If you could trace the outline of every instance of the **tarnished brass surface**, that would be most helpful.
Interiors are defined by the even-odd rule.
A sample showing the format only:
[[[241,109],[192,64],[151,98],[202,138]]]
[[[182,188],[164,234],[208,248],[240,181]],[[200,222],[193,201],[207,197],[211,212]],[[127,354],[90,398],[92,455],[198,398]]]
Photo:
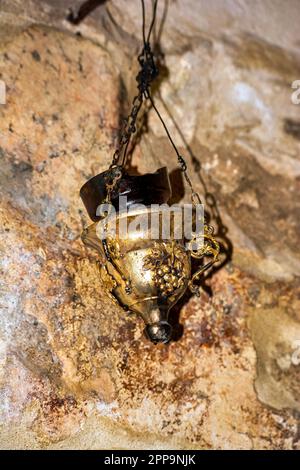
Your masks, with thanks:
[[[142,317],[146,325],[146,332],[152,342],[168,342],[171,337],[171,327],[168,321],[169,310],[179,299],[189,286],[194,293],[198,289],[193,282],[218,259],[219,246],[212,235],[212,230],[206,225],[203,234],[186,243],[184,236],[178,238],[175,214],[170,216],[170,236],[167,240],[160,235],[157,239],[151,238],[150,228],[141,229],[138,223],[141,216],[150,216],[150,207],[132,213],[118,214],[116,220],[116,233],[110,233],[112,221],[109,217],[99,222],[93,224],[84,231],[82,238],[84,243],[96,249],[100,255],[100,274],[104,284],[112,299],[120,304],[124,310],[134,312]],[[212,260],[203,264],[195,274],[191,275],[191,257],[201,259],[207,256],[212,256]],[[120,236],[120,227],[126,218],[126,224],[132,226],[125,237]],[[102,240],[97,234],[99,224],[107,229],[108,236]],[[158,210],[159,235],[161,233],[162,218]],[[192,243],[195,239],[200,247],[192,250]],[[136,220],[136,229],[132,229]]]

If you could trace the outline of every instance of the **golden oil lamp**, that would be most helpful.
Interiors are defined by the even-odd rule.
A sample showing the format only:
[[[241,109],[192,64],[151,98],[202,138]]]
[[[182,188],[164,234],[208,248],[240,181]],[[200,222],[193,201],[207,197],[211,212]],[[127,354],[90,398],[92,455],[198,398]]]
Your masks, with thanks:
[[[112,216],[99,214],[99,207],[107,208],[107,182],[111,177],[111,171],[109,170],[94,177],[81,188],[80,194],[90,217],[95,222],[84,231],[82,237],[84,243],[99,252],[100,274],[104,286],[112,299],[120,305],[124,310],[134,312],[142,317],[146,325],[147,336],[155,343],[169,341],[171,337],[171,327],[168,321],[169,311],[189,287],[194,292],[198,291],[194,281],[218,258],[219,245],[213,238],[211,231],[205,226],[204,232],[189,239],[185,238],[182,224],[184,219],[181,215],[183,209],[179,207],[174,211],[169,211],[166,204],[171,194],[167,168],[161,168],[155,172],[138,176],[124,175],[110,195],[110,203],[115,210]],[[211,255],[213,260],[203,265],[193,275],[191,271],[191,258],[203,258]],[[169,226],[168,238],[163,232],[164,215],[169,219]],[[153,227],[150,223],[145,223],[143,228],[141,221],[156,220],[155,239],[152,235]],[[120,210],[119,198],[126,195],[126,210]],[[126,228],[125,237],[120,228],[122,224]]]
[[[195,210],[201,203],[199,195],[194,190],[187,172],[186,162],[179,153],[163,119],[158,110],[150,91],[150,85],[158,74],[156,63],[150,44],[150,37],[155,21],[157,0],[153,4],[153,14],[148,34],[145,33],[145,8],[142,0],[143,24],[143,48],[138,57],[140,71],[137,77],[138,87],[138,94],[133,100],[131,112],[125,121],[120,137],[118,147],[113,156],[112,163],[108,170],[95,176],[85,183],[80,191],[80,195],[93,224],[84,230],[82,237],[84,244],[96,249],[99,254],[100,272],[103,284],[111,298],[124,309],[138,314],[145,322],[147,335],[153,343],[167,343],[172,336],[171,326],[168,321],[169,311],[189,287],[194,292],[198,293],[197,279],[218,259],[219,249],[218,243],[213,237],[213,229],[202,220],[202,230],[188,233],[184,230],[182,216],[179,222],[174,213],[169,211],[167,203],[171,195],[168,172],[165,167],[143,175],[131,175],[125,170],[127,153],[131,137],[136,129],[137,118],[144,100],[148,100],[159,118],[175,151],[183,175],[191,191],[192,204]],[[203,261],[199,269],[192,274],[191,261],[192,257]],[[163,223],[165,213],[169,219],[169,231],[167,235],[163,231]],[[141,219],[148,220],[154,215],[156,222],[151,224],[141,224]],[[126,197],[126,204],[121,207],[120,201]],[[153,226],[156,230],[156,237],[152,232]],[[183,208],[176,212],[182,213]],[[211,260],[206,260],[207,255]]]

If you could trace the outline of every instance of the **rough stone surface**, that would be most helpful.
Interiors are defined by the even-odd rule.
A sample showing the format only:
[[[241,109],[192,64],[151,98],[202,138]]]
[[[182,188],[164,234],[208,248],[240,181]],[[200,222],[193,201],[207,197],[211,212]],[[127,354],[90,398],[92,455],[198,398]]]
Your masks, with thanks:
[[[144,338],[142,322],[118,309],[104,294],[98,275],[97,256],[83,247],[79,233],[89,222],[78,196],[79,187],[90,177],[108,166],[116,143],[117,129],[135,91],[136,55],[140,44],[140,12],[135,1],[108,1],[77,27],[64,20],[69,6],[77,9],[81,1],[12,2],[0,1],[0,77],[7,85],[7,105],[0,105],[1,211],[1,311],[0,354],[1,367],[0,448],[128,449],[135,448],[286,449],[299,449],[300,383],[300,260],[299,247],[300,107],[291,103],[291,83],[300,77],[299,2],[229,0],[170,2],[160,42],[165,55],[164,73],[155,98],[190,165],[192,181],[203,196],[206,188],[215,196],[226,232],[225,236],[215,209],[206,204],[222,243],[233,246],[232,258],[205,283],[200,298],[186,298],[175,311],[184,334],[166,346],[154,346]],[[150,112],[147,132],[135,150],[132,162],[142,172],[167,164],[174,171],[177,162],[157,118]],[[187,151],[174,124],[175,118],[192,153],[201,163],[201,174]]]

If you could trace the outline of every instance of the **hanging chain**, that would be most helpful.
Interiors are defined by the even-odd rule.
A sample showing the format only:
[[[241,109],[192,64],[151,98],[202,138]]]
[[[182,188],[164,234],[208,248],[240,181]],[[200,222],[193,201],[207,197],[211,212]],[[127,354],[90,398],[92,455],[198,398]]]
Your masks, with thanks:
[[[135,133],[138,114],[142,106],[144,99],[150,101],[166,132],[168,138],[176,153],[180,168],[191,191],[191,199],[194,206],[202,203],[199,194],[194,189],[187,170],[187,165],[185,160],[179,152],[161,115],[156,106],[150,91],[150,86],[152,82],[158,75],[158,69],[156,65],[154,55],[151,48],[150,41],[151,34],[155,23],[158,0],[153,0],[152,18],[147,36],[146,37],[145,16],[145,7],[144,0],[141,0],[142,8],[142,20],[143,48],[138,57],[138,61],[140,66],[140,70],[136,78],[138,85],[138,94],[134,97],[130,114],[124,121],[120,136],[118,147],[114,153],[110,167],[111,171],[111,175],[110,180],[107,184],[107,199],[109,202],[112,191],[122,177],[126,161],[127,152],[131,137]]]
[[[187,164],[185,160],[178,150],[163,119],[161,115],[156,106],[152,96],[147,89],[147,97],[150,101],[165,130],[168,138],[175,151],[180,168],[189,187],[191,191],[191,197],[192,203],[195,207],[197,204],[201,204],[201,200],[199,194],[195,191],[187,170]]]
[[[131,111],[128,117],[124,119],[120,135],[118,147],[114,153],[110,167],[111,172],[106,185],[107,189],[107,200],[109,203],[112,192],[122,177],[126,161],[127,152],[131,137],[136,132],[136,123],[139,112],[141,108],[147,92],[149,91],[151,82],[157,77],[158,73],[150,43],[150,37],[155,21],[158,0],[155,0],[153,4],[152,18],[149,30],[146,39],[145,24],[145,11],[144,0],[142,0],[143,24],[143,48],[138,57],[138,61],[140,66],[140,70],[136,78],[138,86],[138,94],[133,98]]]
[[[116,166],[120,166],[122,167],[125,160],[125,153],[129,143],[131,136],[136,130],[136,120],[140,109],[143,102],[143,96],[140,92],[133,100],[132,105],[132,109],[129,116],[123,120],[123,124],[120,135],[119,144],[113,156],[112,162],[109,168],[112,168]],[[122,164],[119,165],[119,161],[121,157],[122,151],[123,150]]]

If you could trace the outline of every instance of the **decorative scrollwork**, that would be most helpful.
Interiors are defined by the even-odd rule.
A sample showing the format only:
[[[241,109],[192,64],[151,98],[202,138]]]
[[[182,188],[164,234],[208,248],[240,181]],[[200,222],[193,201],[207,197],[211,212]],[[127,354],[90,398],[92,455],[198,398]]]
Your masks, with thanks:
[[[118,285],[116,280],[109,272],[106,265],[100,265],[100,263],[99,262],[100,276],[102,281],[105,289],[106,290],[109,297],[116,303],[118,302],[112,293],[112,292],[117,286]]]
[[[204,231],[203,235],[197,236],[190,242],[190,248],[191,256],[196,259],[202,259],[208,256],[212,256],[212,259],[203,265],[194,273],[189,283],[189,287],[192,292],[199,295],[199,287],[195,283],[203,274],[206,270],[207,271],[216,261],[217,263],[220,251],[220,245],[214,237],[214,230],[212,226],[205,224],[204,227]],[[194,248],[195,245],[200,246],[199,248]]]
[[[106,241],[106,245],[109,255],[112,259],[117,260],[121,257],[120,248],[119,242],[115,239],[110,237],[107,237]]]

